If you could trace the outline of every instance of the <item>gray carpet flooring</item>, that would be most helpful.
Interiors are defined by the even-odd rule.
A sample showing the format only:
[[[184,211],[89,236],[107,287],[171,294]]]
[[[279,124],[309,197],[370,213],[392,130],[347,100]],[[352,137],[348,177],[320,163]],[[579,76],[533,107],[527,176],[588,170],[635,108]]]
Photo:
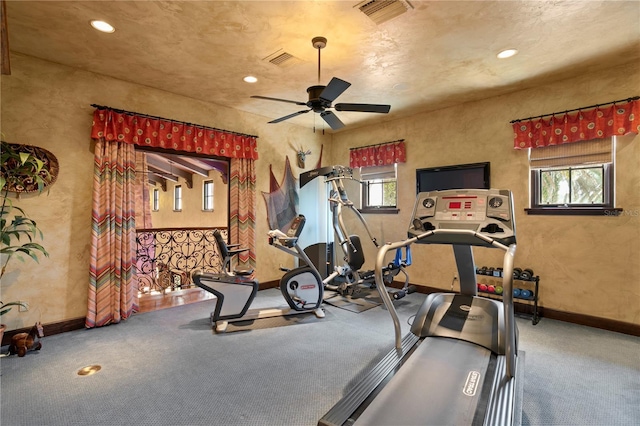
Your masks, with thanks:
[[[327,316],[324,320],[288,326],[215,335],[209,323],[212,300],[189,305],[136,315],[121,324],[90,330],[80,330],[43,338],[43,349],[23,357],[12,356],[0,358],[0,421],[3,426],[76,425],[292,425],[313,425],[393,344],[393,327],[383,306],[356,313],[326,305]],[[635,337],[544,319],[536,327],[525,319],[517,319],[520,332],[520,348],[526,352],[523,411],[523,425],[640,425],[640,340]],[[405,333],[409,328],[406,322],[416,311],[424,296],[416,293],[396,302]],[[282,299],[276,289],[259,292],[256,306],[279,305]],[[102,370],[91,376],[79,376],[76,371],[88,365],[100,365]]]

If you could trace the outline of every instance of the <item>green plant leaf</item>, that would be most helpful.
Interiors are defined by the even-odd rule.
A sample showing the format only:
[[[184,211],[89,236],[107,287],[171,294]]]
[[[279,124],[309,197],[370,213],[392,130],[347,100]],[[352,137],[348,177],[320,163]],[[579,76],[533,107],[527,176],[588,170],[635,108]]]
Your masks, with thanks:
[[[34,157],[34,159],[36,163],[37,167],[36,168],[36,173],[39,173],[42,169],[44,165],[44,163],[43,161],[39,159]],[[41,178],[40,180],[42,180]]]
[[[23,165],[29,161],[29,158],[32,156],[28,153],[20,152],[19,155],[22,166]]]
[[[36,221],[29,218],[23,209],[15,205],[13,201],[8,198],[8,188],[15,184],[22,183],[26,177],[35,183],[41,192],[46,186],[46,178],[50,176],[49,172],[44,168],[44,162],[28,152],[20,152],[16,146],[2,141],[0,152],[0,161],[1,173],[0,188],[2,192],[2,207],[0,213],[0,252],[3,256],[3,263],[0,278],[4,275],[7,264],[14,257],[24,263],[23,254],[38,262],[40,254],[49,258],[49,253],[39,244],[33,241],[38,238],[43,240],[43,233],[38,227]]]
[[[13,306],[20,306],[25,307],[27,306],[20,302],[10,302],[4,305],[1,301],[0,304],[0,316],[4,315],[5,314],[11,310]]]

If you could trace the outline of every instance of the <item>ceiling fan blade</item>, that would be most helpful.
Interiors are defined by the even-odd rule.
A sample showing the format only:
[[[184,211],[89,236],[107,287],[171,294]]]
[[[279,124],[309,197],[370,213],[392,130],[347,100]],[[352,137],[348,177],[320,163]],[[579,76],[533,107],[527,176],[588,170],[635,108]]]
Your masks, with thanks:
[[[283,99],[270,97],[260,96],[255,95],[250,97],[253,98],[268,100],[283,102],[292,103],[298,105],[302,105],[302,106],[306,105],[306,103],[297,101]]]
[[[348,88],[352,84],[345,81],[335,77],[334,76],[329,83],[320,94],[319,98],[328,102],[332,102]]]
[[[278,123],[294,117],[301,114],[306,113],[307,113],[312,110],[308,109],[310,110],[302,110],[288,115],[271,121],[267,123]]]
[[[336,111],[352,111],[361,112],[384,113],[388,113],[390,110],[390,105],[369,104],[349,103],[339,103],[334,106]]]
[[[337,116],[330,111],[325,111],[319,114],[321,115],[321,116],[325,121],[333,130],[337,130],[344,127],[345,126]]]

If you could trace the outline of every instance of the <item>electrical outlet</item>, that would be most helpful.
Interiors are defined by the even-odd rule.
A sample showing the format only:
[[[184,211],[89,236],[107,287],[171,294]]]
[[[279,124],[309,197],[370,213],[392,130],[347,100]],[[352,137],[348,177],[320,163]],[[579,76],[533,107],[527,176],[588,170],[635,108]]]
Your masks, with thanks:
[[[19,313],[20,312],[25,312],[29,311],[29,306],[28,302],[22,301],[20,302],[22,305],[18,306]],[[24,306],[22,306],[23,304]]]

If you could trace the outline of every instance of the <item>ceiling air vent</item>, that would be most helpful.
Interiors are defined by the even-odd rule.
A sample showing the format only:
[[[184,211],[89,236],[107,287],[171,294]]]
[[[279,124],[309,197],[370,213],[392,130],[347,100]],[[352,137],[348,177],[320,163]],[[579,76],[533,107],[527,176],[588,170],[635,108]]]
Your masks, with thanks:
[[[366,0],[359,3],[355,6],[372,20],[377,25],[388,21],[406,12],[414,7],[406,0]]]
[[[280,49],[263,59],[277,66],[282,67],[289,66],[300,62],[300,60],[289,53],[285,52],[281,49]]]

